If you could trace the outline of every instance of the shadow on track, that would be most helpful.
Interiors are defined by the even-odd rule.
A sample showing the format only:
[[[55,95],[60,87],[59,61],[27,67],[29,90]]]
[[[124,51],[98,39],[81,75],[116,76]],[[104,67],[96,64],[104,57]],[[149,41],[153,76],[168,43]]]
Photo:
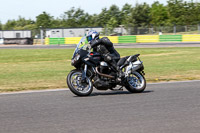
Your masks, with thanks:
[[[90,95],[85,97],[101,96],[105,96],[116,95],[125,95],[130,94],[128,95],[133,94],[131,95],[138,94],[136,95],[141,94],[142,94],[154,92],[153,90],[147,90],[141,93],[131,93],[127,91],[109,91],[105,92],[107,91],[98,92],[94,92]],[[76,97],[80,97],[78,96],[73,96]]]

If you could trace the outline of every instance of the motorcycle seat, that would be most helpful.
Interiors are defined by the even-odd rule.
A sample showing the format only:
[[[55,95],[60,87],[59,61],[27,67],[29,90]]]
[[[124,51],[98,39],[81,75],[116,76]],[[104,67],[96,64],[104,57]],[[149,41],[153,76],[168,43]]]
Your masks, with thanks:
[[[117,63],[118,66],[122,66],[125,62],[130,56],[125,56],[127,57],[120,58],[120,59]]]
[[[121,58],[117,63],[118,66],[122,66],[127,60],[128,62],[127,63],[134,61],[136,61],[138,56],[141,54],[135,54],[137,55],[128,56]],[[129,57],[130,57],[130,58],[129,59]]]

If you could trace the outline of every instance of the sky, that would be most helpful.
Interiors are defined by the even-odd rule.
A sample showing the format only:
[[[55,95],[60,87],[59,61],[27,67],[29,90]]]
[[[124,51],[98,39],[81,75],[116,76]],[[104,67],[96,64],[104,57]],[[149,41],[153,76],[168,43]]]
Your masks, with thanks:
[[[99,14],[104,7],[108,8],[112,5],[114,4],[118,6],[121,9],[125,3],[132,4],[133,6],[137,3],[135,2],[141,3],[145,2],[149,4],[151,4],[156,0],[0,0],[0,22],[4,24],[8,21],[7,20],[17,19],[20,17],[18,16],[24,17],[27,19],[31,19],[35,20],[36,17],[44,11],[48,13],[56,18],[61,16],[64,12],[69,10],[71,7],[80,8],[89,13],[90,14],[95,14],[93,13]],[[167,2],[166,1],[168,0],[159,0],[160,3],[166,4]]]

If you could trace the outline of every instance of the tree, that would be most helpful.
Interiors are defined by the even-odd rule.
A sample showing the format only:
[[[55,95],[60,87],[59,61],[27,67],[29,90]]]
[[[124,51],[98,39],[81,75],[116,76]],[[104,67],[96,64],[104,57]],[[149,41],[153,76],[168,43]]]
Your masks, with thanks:
[[[112,34],[114,30],[115,27],[117,27],[118,23],[115,17],[111,17],[109,21],[107,23],[108,34]]]
[[[121,24],[122,20],[121,11],[118,9],[120,8],[115,5],[112,5],[109,9],[109,11],[107,8],[103,8],[101,13],[98,15],[97,20],[97,24],[102,27],[104,27],[103,34],[112,34],[115,27],[119,26]]]
[[[195,25],[200,23],[200,3],[195,3],[192,1],[190,2],[185,2],[185,11],[184,15],[185,25]]]
[[[150,23],[151,19],[149,13],[150,15],[150,8],[148,4],[144,3],[142,4],[137,4],[136,7],[134,7],[131,13],[131,15],[128,22],[132,24],[132,26],[142,27],[143,26],[148,26]]]
[[[110,14],[109,16],[107,8],[103,8],[101,12],[98,16],[97,18],[97,22],[96,22],[99,26],[104,27],[106,27],[106,25],[109,19],[110,19]]]
[[[96,22],[94,20],[92,23],[92,16],[87,13],[83,13],[85,14],[81,14],[83,15],[79,18],[78,23],[80,27],[88,27],[94,25],[92,24]]]
[[[3,25],[0,20],[0,30],[3,30]]]
[[[184,17],[186,12],[185,7],[185,3],[184,5],[183,0],[168,0],[167,3],[168,3],[167,8],[168,8],[169,20],[171,24],[182,25],[186,24],[185,23],[185,19]]]
[[[90,14],[86,14],[85,15],[84,10],[80,9],[81,8],[76,9],[73,7],[68,11],[64,12],[64,14],[62,16],[63,26],[66,27],[81,27],[82,25],[86,25],[84,24],[88,21],[89,15]]]
[[[26,19],[20,16],[19,17],[16,21],[15,19],[16,24],[14,28],[12,29],[19,30],[34,30],[36,28],[35,21],[34,21],[30,19],[26,20]]]
[[[136,4],[134,8],[132,5],[128,4],[123,5],[121,11],[118,6],[112,5],[108,8],[103,8],[99,14],[93,14],[85,13],[83,9],[73,7],[62,14],[62,16],[55,18],[48,13],[44,12],[40,14],[36,17],[36,22],[30,19],[26,19],[20,16],[17,20],[8,20],[3,26],[0,22],[0,30],[38,30],[42,27],[43,29],[50,28],[76,27],[104,27],[104,31],[110,32],[111,33],[115,27],[117,27],[120,25],[124,25],[126,29],[133,28],[132,31],[138,29],[135,27],[148,27],[153,25],[156,26],[171,26],[175,24],[178,25],[195,25],[200,23],[200,3],[191,1],[189,2],[181,0],[168,0],[166,5],[160,4],[158,1],[153,3],[151,6],[145,3],[140,4]]]
[[[129,22],[128,22],[131,16],[131,11],[132,13],[133,9],[131,5],[126,3],[122,8],[121,13],[122,18],[121,23],[123,25],[128,25]]]
[[[195,22],[196,24],[200,24],[200,3],[195,3],[196,7],[195,5],[194,13],[195,11],[194,15],[195,13]]]
[[[162,26],[166,25],[166,24],[168,20],[168,15],[167,8],[162,4],[161,4],[157,1],[158,2],[154,2],[151,7],[150,11],[151,21],[150,23],[156,26]]]
[[[96,14],[92,14],[94,15],[90,15],[89,21],[87,26],[90,27],[90,26],[93,27],[99,27],[99,24],[97,23],[98,19],[98,15]]]
[[[113,21],[115,19],[117,21],[117,25],[116,26],[120,25],[121,23],[122,18],[121,13],[118,6],[114,5],[111,5],[111,6],[108,11],[109,20],[108,18],[107,23],[109,21]]]
[[[53,19],[52,22],[51,28],[62,28],[63,27],[62,20],[63,19],[55,18],[57,19]]]
[[[51,28],[53,19],[53,16],[49,16],[51,15],[45,12],[43,12],[43,13],[37,16],[36,19],[36,25],[39,30],[40,27],[45,28]]]
[[[3,30],[13,30],[14,29],[16,25],[16,21],[14,20],[8,20],[4,26],[3,25]]]

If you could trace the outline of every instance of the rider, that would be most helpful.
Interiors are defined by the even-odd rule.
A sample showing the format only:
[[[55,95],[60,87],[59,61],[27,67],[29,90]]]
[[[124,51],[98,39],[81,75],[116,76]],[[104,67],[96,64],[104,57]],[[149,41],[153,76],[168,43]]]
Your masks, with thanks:
[[[120,58],[120,54],[114,49],[113,44],[107,37],[104,37],[100,39],[99,37],[99,33],[93,30],[92,30],[90,31],[89,31],[87,36],[87,40],[91,46],[92,49],[93,47],[93,51],[98,52],[102,55],[103,55],[105,61],[110,64],[113,69],[114,67],[114,70],[118,73],[118,77],[120,77],[116,79],[119,81],[121,81],[121,78],[124,76],[122,71],[117,64],[117,63]]]

